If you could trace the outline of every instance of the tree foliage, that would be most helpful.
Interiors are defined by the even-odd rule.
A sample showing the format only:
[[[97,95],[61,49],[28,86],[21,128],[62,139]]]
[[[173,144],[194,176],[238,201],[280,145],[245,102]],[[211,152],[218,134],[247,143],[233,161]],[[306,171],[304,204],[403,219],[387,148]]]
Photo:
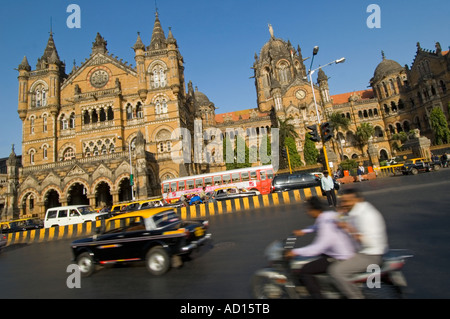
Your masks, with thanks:
[[[450,142],[450,132],[447,121],[443,112],[440,107],[434,107],[430,113],[430,125],[434,132],[434,142],[438,145]]]
[[[314,142],[310,140],[310,134],[306,132],[305,139],[304,147],[303,151],[304,153],[304,158],[306,165],[313,165],[317,163],[319,155],[319,152]]]

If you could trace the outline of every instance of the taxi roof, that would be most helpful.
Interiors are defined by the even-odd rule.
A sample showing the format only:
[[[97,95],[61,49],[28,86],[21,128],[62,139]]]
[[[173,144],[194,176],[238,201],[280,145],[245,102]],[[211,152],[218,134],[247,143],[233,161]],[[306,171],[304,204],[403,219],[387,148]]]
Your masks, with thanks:
[[[168,206],[164,207],[158,207],[145,209],[121,214],[118,215],[109,219],[109,221],[120,219],[124,218],[139,217],[147,218],[152,216],[161,212],[172,210],[175,211],[173,207]]]

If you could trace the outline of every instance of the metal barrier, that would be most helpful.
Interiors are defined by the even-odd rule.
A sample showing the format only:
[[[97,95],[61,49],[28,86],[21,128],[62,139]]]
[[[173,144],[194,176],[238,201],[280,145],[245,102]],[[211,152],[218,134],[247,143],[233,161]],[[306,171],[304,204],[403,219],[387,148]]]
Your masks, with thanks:
[[[384,166],[378,167],[373,169],[377,171],[377,175],[381,177],[387,176],[391,176],[396,174],[396,172],[400,170],[404,165],[405,164],[395,164],[397,165]]]

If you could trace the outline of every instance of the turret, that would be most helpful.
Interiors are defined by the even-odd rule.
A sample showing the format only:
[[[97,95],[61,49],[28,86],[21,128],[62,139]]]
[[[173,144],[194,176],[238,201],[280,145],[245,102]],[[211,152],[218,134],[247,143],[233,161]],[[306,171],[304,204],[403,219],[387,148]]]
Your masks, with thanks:
[[[26,114],[28,105],[28,88],[29,76],[31,68],[25,55],[22,61],[18,67],[19,74],[18,78],[19,82],[18,109],[19,116],[22,121],[26,118]]]

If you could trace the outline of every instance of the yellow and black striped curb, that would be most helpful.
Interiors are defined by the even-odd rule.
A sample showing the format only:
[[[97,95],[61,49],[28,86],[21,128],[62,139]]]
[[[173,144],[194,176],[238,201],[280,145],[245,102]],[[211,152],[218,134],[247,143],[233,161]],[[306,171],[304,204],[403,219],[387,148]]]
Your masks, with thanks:
[[[322,196],[321,188],[318,186],[312,188],[308,188],[264,195],[260,195],[210,203],[206,203],[187,207],[177,208],[177,213],[184,219],[192,219],[231,213],[243,210],[248,210],[274,206],[291,204],[302,201],[311,196]],[[17,232],[8,234],[8,241],[7,245],[20,244],[37,243],[55,240],[67,239],[86,236],[94,234],[97,228],[102,226],[103,221],[97,221],[93,222],[88,222],[77,224]]]

